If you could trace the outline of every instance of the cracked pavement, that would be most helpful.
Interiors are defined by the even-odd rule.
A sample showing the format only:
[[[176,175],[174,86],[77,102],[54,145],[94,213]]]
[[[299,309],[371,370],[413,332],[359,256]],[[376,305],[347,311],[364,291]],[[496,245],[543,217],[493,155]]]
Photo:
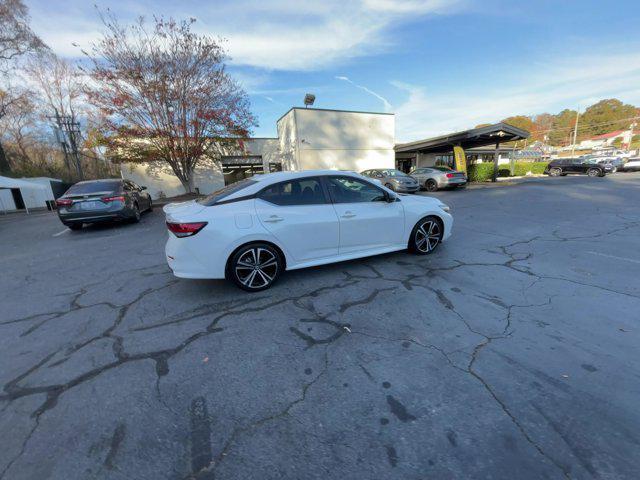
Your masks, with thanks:
[[[1,308],[0,323],[0,479],[334,479],[514,478],[633,479],[640,470],[640,327],[640,174],[619,174],[600,179],[569,177],[435,194],[454,208],[454,235],[434,255],[422,257],[399,253],[286,273],[271,290],[250,295],[223,281],[192,281],[173,278],[164,261],[165,228],[161,211],[154,211],[136,225],[98,226],[54,236],[64,229],[54,214],[0,217]]]

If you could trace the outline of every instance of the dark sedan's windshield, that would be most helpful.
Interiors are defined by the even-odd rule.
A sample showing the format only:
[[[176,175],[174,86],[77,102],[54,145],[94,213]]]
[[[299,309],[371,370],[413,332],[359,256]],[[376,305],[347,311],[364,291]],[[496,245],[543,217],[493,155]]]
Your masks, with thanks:
[[[197,201],[200,205],[210,206],[219,201],[257,182],[251,179],[244,179],[234,183],[226,186],[220,189]]]
[[[101,192],[113,192],[121,190],[121,183],[118,179],[113,181],[104,181],[82,182],[76,184],[69,188],[65,194],[66,195],[79,195],[96,193]]]

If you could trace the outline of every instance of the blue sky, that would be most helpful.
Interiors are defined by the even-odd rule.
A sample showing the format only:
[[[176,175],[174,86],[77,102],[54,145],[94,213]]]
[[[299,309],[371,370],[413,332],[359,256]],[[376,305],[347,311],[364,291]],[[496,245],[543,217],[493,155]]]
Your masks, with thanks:
[[[640,106],[640,1],[603,1],[427,0],[340,0],[308,1],[262,0],[206,1],[96,0],[101,9],[109,8],[123,20],[160,14],[180,19],[194,17],[199,32],[224,36],[231,57],[230,70],[246,88],[260,124],[254,131],[254,136],[276,136],[275,121],[292,106],[301,106],[305,91],[317,94],[316,107],[396,113],[396,140],[408,141],[466,128],[518,114],[555,113],[564,108],[582,108],[602,98],[614,97]],[[81,0],[54,2],[47,0],[28,0],[34,29],[59,55],[72,58],[78,55],[71,42],[86,46],[100,34],[101,27],[91,1]]]

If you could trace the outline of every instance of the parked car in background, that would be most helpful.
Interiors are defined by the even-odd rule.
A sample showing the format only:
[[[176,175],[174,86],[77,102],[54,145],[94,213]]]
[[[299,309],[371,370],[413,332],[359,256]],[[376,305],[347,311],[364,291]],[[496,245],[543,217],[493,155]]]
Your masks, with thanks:
[[[420,189],[420,187],[416,180],[402,171],[395,169],[372,169],[361,172],[362,175],[378,180],[381,184],[395,192],[402,193],[414,193]]]
[[[401,196],[363,176],[352,172],[322,171],[297,171],[257,175],[228,186],[200,200],[166,205],[164,209],[169,235],[165,250],[168,264],[176,276],[186,278],[227,278],[246,291],[255,292],[269,288],[283,271],[325,264],[407,249],[417,254],[430,254],[450,236],[453,220],[448,207],[437,199],[423,196]]]
[[[633,157],[628,159],[620,170],[623,171],[627,172],[632,171],[640,171],[640,157]]]
[[[622,158],[617,157],[609,158],[604,158],[598,159],[596,156],[596,160],[600,165],[605,165],[605,169],[608,169],[606,173],[614,173],[623,167],[626,161]]]
[[[140,220],[141,212],[152,209],[152,200],[145,187],[140,187],[130,180],[112,179],[103,179],[101,180],[83,181],[75,184],[56,200],[58,215],[63,224],[73,230],[80,230],[85,223],[93,223],[118,220],[130,220],[136,222]]]
[[[569,158],[560,158],[551,161],[545,169],[544,173],[553,176],[563,176],[569,174],[586,174],[592,177],[604,177],[608,170],[611,171],[611,166],[603,165],[599,164],[595,159]]]
[[[441,188],[456,188],[465,187],[467,183],[467,178],[464,172],[457,171],[444,166],[435,166],[431,167],[422,167],[416,168],[408,174],[416,179],[420,186],[428,191],[435,191]]]

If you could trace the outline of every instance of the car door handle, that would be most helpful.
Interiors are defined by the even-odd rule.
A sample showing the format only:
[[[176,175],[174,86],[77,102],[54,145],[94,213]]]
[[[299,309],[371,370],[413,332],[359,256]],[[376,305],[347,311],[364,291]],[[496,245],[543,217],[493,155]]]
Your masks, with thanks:
[[[347,211],[340,217],[343,218],[352,218],[356,216],[357,215],[349,211]]]
[[[263,221],[270,223],[275,223],[285,220],[282,218],[277,216],[277,215],[273,215]]]

